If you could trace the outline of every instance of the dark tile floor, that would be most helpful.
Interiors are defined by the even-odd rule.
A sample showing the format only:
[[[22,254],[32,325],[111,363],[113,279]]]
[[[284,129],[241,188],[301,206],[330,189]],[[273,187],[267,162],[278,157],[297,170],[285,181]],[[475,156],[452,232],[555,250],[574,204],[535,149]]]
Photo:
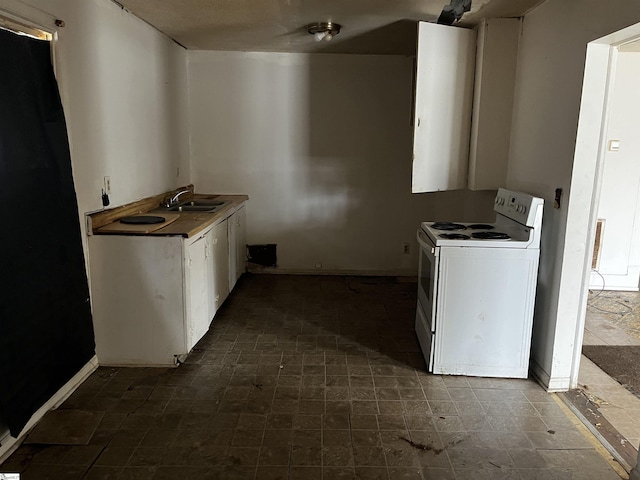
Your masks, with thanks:
[[[619,478],[568,418],[558,404],[533,381],[436,376],[427,374],[413,331],[416,285],[383,278],[245,275],[215,319],[212,328],[178,369],[128,368],[100,368],[59,408],[106,412],[87,446],[24,444],[0,468],[0,472],[20,471],[23,479],[305,479],[475,479],[581,479],[602,480]]]

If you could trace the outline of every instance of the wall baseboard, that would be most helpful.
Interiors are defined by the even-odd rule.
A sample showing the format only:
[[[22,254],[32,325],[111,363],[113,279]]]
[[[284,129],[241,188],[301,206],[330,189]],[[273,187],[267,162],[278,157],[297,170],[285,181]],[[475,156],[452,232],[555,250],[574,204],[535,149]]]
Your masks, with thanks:
[[[38,410],[34,413],[29,421],[20,433],[17,438],[12,437],[7,430],[0,433],[0,463],[4,462],[20,445],[24,440],[29,432],[42,418],[49,410],[55,409],[67,399],[98,367],[98,361],[95,355],[83,368],[62,387]]]
[[[249,264],[247,270],[249,273],[262,274],[274,274],[303,275],[338,275],[361,276],[386,276],[413,277],[417,282],[417,273],[414,269],[406,270],[365,270],[317,269],[266,267]]]

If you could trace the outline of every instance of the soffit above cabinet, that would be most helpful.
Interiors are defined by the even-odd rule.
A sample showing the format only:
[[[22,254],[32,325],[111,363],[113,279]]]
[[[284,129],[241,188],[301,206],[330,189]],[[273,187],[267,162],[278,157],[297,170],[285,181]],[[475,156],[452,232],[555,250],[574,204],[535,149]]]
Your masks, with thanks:
[[[117,3],[190,50],[258,51],[269,52],[383,54],[413,55],[415,51],[417,21],[434,22],[449,0],[279,0],[240,0],[231,2],[227,0],[119,0]],[[485,18],[506,17],[520,17],[543,0],[473,0],[471,12],[464,14],[461,25],[471,27]],[[316,42],[303,26],[319,21],[332,21],[342,25],[342,32],[329,42]]]
[[[472,190],[487,190],[496,189],[506,184],[507,178],[509,154],[519,40],[522,23],[519,19],[491,19],[482,21],[478,28],[476,67],[472,121],[472,127],[470,139],[468,188]]]

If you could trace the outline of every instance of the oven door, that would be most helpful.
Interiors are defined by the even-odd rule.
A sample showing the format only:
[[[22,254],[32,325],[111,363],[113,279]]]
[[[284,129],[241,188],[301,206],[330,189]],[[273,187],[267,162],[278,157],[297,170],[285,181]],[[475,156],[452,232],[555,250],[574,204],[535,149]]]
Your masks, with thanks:
[[[419,302],[416,309],[415,328],[416,334],[428,371],[433,373],[434,355],[434,335],[428,323],[424,312]]]
[[[423,231],[419,229],[417,235],[417,239],[420,247],[419,262],[418,295],[419,307],[421,307],[431,332],[435,332],[436,328],[436,303],[438,284],[439,248],[434,245]]]

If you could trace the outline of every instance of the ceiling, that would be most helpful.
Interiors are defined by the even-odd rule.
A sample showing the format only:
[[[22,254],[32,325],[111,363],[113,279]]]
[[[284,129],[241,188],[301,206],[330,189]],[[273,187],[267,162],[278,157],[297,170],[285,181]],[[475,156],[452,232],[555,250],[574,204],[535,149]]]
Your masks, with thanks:
[[[258,51],[275,52],[379,54],[398,54],[413,55],[415,51],[417,21],[435,22],[447,0],[118,0],[117,3],[190,50]],[[483,18],[520,16],[544,0],[473,0],[471,11],[465,14],[460,24],[471,27]],[[303,26],[320,21],[332,21],[342,26],[342,32],[331,41],[316,42]]]

